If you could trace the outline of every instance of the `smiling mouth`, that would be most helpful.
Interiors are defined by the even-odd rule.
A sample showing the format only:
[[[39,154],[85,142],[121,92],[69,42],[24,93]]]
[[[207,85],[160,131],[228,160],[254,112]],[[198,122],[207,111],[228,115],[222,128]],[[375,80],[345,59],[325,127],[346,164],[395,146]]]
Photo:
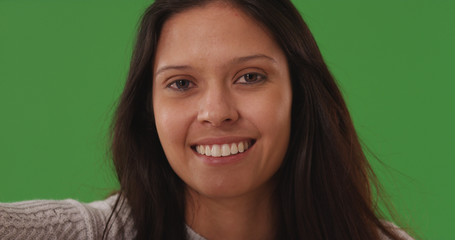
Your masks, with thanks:
[[[254,145],[255,141],[256,140],[248,140],[246,141],[242,141],[234,143],[219,144],[203,145],[195,145],[191,147],[194,151],[201,155],[215,157],[224,157],[238,154],[242,153],[246,151]]]

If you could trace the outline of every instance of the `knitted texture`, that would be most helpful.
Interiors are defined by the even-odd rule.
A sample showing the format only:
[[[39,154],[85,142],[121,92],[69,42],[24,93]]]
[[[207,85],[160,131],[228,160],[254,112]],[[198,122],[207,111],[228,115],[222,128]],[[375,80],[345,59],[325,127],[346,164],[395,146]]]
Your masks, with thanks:
[[[83,204],[74,200],[42,200],[28,201],[13,203],[4,203],[0,204],[0,239],[68,239],[72,240],[93,239],[101,239],[107,220],[110,215],[117,196],[113,196],[103,201],[99,201],[88,204]],[[109,232],[109,239],[133,239],[135,235],[133,221],[130,215],[128,208],[124,207],[116,213],[118,213],[118,217],[113,218]]]
[[[18,239],[25,240],[39,240],[43,239],[50,240],[64,239],[69,240],[95,240],[102,239],[103,232],[118,195],[114,195],[102,201],[98,201],[86,204],[71,199],[63,200],[38,200],[13,203],[0,203],[0,240]],[[109,226],[107,239],[134,239],[136,233],[128,204],[125,202],[121,208],[115,212]],[[196,233],[186,224],[188,240],[205,240],[205,238]],[[387,226],[400,235],[403,239],[412,240],[412,238],[396,226],[390,223],[386,223]],[[388,240],[388,238],[381,234],[381,240]]]

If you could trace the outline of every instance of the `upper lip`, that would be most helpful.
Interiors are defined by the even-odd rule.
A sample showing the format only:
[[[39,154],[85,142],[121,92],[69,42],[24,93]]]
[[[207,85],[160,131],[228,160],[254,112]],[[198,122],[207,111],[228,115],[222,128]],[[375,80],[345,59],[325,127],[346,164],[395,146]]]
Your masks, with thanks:
[[[225,137],[212,137],[199,139],[191,143],[190,146],[205,145],[211,145],[216,144],[220,145],[225,144],[236,143],[244,141],[247,141],[251,143],[256,140],[255,139],[251,137],[245,137],[231,136],[227,136]]]

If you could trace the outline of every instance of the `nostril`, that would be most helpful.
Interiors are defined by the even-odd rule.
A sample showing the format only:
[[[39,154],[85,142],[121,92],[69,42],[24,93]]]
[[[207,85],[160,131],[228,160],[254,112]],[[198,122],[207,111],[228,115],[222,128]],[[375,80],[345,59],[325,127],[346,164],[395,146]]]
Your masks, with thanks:
[[[239,114],[237,110],[234,106],[229,105],[217,104],[212,103],[208,104],[202,106],[198,112],[197,120],[202,123],[207,124],[214,126],[220,126],[224,124],[229,124],[235,122],[239,118]]]

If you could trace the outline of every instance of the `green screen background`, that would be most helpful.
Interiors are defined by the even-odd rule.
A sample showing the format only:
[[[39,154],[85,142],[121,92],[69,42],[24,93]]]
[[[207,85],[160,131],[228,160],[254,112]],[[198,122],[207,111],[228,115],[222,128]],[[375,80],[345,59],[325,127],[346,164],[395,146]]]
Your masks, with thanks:
[[[127,72],[138,19],[150,1],[103,0],[99,1],[79,0],[58,1],[54,0],[0,0],[0,202],[34,199],[54,199],[73,198],[83,201],[102,199],[117,186],[107,152],[109,126],[116,101],[122,89]],[[453,74],[455,50],[455,1],[406,1],[402,0],[364,1],[338,1],[294,0],[313,32],[327,63],[342,89],[361,139],[386,166],[370,156],[370,160],[402,218],[424,239],[453,239],[455,188],[455,156],[454,152],[455,120],[455,87]]]

